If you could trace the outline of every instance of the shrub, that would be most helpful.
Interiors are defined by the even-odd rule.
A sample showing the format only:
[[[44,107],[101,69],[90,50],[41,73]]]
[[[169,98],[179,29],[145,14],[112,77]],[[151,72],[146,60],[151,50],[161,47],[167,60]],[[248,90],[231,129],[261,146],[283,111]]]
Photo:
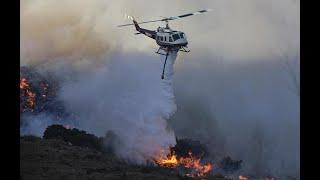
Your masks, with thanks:
[[[76,129],[76,128],[71,129],[67,129],[61,125],[52,125],[47,127],[44,133],[43,138],[46,139],[61,139],[67,142],[69,142],[73,145],[91,148],[100,151],[104,150],[103,149],[103,145],[102,138],[99,138],[93,135],[94,134],[89,134],[84,131]]]
[[[191,151],[194,157],[204,157],[209,155],[207,148],[204,144],[199,143],[201,142],[199,141],[188,139],[176,139],[176,145],[172,148],[179,157],[184,157],[188,156],[189,151]]]

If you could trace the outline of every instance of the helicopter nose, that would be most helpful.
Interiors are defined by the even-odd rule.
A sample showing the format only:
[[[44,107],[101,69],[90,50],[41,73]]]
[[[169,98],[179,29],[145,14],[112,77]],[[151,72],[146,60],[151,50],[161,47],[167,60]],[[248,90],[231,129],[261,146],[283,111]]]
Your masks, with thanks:
[[[180,39],[175,42],[178,44],[188,44],[188,41],[185,39]]]

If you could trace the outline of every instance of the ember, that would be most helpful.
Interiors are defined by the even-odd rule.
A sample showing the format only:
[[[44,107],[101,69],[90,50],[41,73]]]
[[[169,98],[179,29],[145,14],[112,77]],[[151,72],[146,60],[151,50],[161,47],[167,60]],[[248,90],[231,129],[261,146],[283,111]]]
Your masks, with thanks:
[[[170,168],[174,168],[183,167],[192,171],[189,173],[184,174],[189,177],[203,177],[210,172],[213,168],[213,164],[209,163],[205,164],[200,163],[201,159],[200,158],[196,158],[193,156],[191,151],[190,150],[187,157],[183,157],[177,158],[177,155],[176,155],[174,150],[171,149],[171,151],[166,157],[158,158],[159,159],[155,160],[155,163],[162,167]]]

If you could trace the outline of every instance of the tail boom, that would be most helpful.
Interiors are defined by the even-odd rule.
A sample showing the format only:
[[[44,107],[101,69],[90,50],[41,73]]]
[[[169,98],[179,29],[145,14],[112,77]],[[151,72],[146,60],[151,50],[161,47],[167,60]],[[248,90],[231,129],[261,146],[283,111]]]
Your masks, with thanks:
[[[156,37],[156,31],[153,31],[141,28],[140,27],[136,21],[134,20],[136,19],[133,19],[133,23],[135,27],[138,32],[147,36],[153,39],[157,38]]]

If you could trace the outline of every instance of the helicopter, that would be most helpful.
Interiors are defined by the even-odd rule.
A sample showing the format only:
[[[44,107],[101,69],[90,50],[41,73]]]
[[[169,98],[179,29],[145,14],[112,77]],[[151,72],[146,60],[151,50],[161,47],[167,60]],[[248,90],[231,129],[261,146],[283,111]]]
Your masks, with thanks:
[[[165,17],[161,18],[163,19],[153,20],[149,21],[137,22],[133,16],[127,16],[134,22],[129,24],[118,25],[118,27],[130,26],[134,25],[137,32],[135,35],[142,34],[150,38],[154,39],[159,46],[159,48],[156,52],[157,54],[164,55],[165,59],[162,72],[161,79],[164,79],[164,73],[167,59],[170,51],[181,51],[187,53],[191,51],[186,49],[188,44],[187,38],[184,32],[174,30],[169,27],[169,21],[178,19],[194,15],[196,15],[211,11],[213,11],[210,9],[206,9],[208,10],[202,10],[192,13],[184,14],[179,16]],[[166,27],[160,27],[160,26],[155,30],[151,30],[145,29],[140,27],[139,24],[142,24],[156,22],[161,22],[161,21],[166,23]],[[165,54],[160,52],[161,50],[165,52]]]

